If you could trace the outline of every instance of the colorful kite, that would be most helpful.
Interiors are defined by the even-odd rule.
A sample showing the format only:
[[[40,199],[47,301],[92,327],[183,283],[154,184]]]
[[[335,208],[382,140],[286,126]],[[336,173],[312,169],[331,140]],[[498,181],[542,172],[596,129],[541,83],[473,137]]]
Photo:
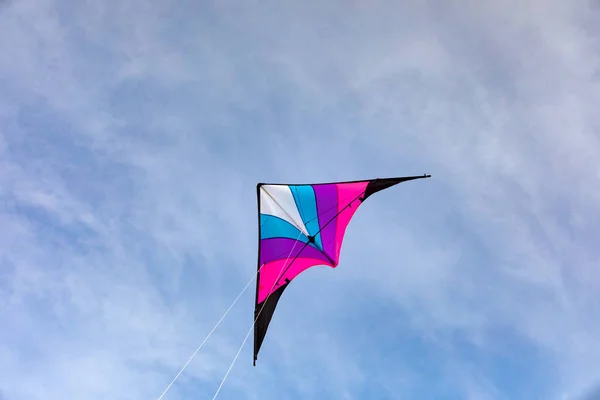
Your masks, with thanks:
[[[254,318],[254,364],[278,302],[285,289],[293,279],[308,268],[319,265],[329,266],[334,268],[338,265],[341,247],[346,228],[357,209],[368,197],[377,192],[406,181],[430,177],[430,175],[329,183],[288,185],[284,184],[266,184],[262,183],[257,185],[257,197],[259,212],[259,231],[258,270]]]

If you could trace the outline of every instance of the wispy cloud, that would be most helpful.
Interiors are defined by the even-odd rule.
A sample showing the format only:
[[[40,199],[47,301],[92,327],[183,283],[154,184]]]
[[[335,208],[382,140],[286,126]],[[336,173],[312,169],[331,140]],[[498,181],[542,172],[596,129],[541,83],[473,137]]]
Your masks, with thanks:
[[[254,185],[259,181],[322,181],[424,173],[434,174],[430,181],[405,183],[366,202],[349,227],[339,269],[316,268],[298,278],[279,305],[257,367],[252,368],[247,346],[221,394],[225,398],[372,398],[575,399],[595,384],[599,378],[598,268],[599,138],[600,68],[596,4],[584,2],[416,2],[211,3],[174,5],[168,2],[59,2],[19,0],[0,7],[0,309],[0,396],[12,399],[135,399],[156,398],[255,271],[256,254],[256,210]],[[166,398],[211,397],[251,324],[253,293],[247,292]]]

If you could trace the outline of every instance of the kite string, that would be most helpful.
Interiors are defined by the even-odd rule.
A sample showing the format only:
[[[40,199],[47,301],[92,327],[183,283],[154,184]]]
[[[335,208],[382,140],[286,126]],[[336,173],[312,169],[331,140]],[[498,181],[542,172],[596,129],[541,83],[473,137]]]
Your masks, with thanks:
[[[256,322],[256,319],[248,331],[245,338],[237,352],[227,371],[220,384],[215,394],[214,395],[212,400],[216,399],[219,393],[227,378],[231,371],[241,352],[251,333]]]
[[[254,275],[242,290],[220,319],[208,334],[202,342],[183,366],[178,373],[173,379],[157,400],[161,400],[178,378],[183,372],[188,365],[197,354],[216,329],[220,324],[242,295],[246,290],[250,284],[254,279],[260,270],[260,267]]]
[[[272,294],[274,288],[284,272],[284,269],[291,256],[302,233],[299,234],[297,238],[281,268],[276,279],[274,281],[269,293],[264,301],[262,306],[256,316],[235,356],[222,380],[212,400],[215,400],[224,384],[239,356],[253,329],[268,300]]]

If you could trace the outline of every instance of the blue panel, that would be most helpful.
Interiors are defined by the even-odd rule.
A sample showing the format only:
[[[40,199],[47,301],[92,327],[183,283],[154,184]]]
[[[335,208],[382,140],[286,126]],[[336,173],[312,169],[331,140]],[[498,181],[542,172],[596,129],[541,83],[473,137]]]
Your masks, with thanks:
[[[319,225],[315,193],[312,186],[306,185],[300,186],[289,186],[292,193],[301,217],[308,232],[311,236],[315,236],[316,247],[323,250],[320,234],[316,235],[319,230]]]
[[[261,235],[261,239],[264,239],[280,237],[284,237],[296,240],[302,240],[302,237],[299,238],[300,232],[295,226],[284,220],[278,217],[272,215],[260,214]]]

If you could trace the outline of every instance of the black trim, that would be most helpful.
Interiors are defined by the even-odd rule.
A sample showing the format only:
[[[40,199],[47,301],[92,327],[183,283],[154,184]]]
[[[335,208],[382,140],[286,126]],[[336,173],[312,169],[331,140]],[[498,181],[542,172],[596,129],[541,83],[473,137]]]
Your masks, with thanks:
[[[254,360],[254,367],[256,364],[257,356],[267,332],[271,320],[278,302],[289,283],[288,281],[273,292],[261,303],[256,305],[254,319],[256,321],[254,327],[255,337]]]
[[[255,316],[253,320],[256,320],[257,306],[259,289],[260,277],[260,259],[261,255],[260,250],[261,235],[260,212],[260,190],[261,184],[259,183],[256,187],[257,202],[258,226],[258,240],[257,251],[258,255],[257,262],[256,290],[255,297]],[[254,356],[253,365],[256,365],[257,356],[260,345],[258,345],[259,340],[258,337],[258,332],[255,324],[254,333]],[[262,344],[262,339],[260,341]]]
[[[322,182],[314,183],[268,183],[260,182],[257,186],[267,185],[282,186],[316,186],[333,184],[356,183],[370,181],[383,180],[387,180],[400,179],[400,182],[415,179],[428,178],[432,175],[425,174],[423,175],[411,176],[401,177],[397,177],[369,179],[364,179],[341,181]]]
[[[427,178],[432,175],[424,175],[422,176],[399,177],[395,178],[379,178],[371,180],[367,186],[364,196],[361,200],[361,202],[367,199],[368,197],[377,192],[388,188],[400,183],[407,181],[416,179]]]

